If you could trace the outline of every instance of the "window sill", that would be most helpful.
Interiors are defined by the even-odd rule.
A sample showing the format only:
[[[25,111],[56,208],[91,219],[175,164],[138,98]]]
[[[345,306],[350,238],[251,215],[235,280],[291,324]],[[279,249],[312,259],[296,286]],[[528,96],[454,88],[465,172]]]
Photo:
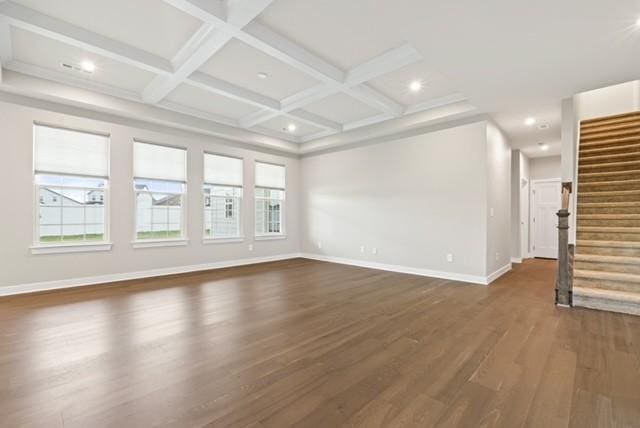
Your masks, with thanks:
[[[272,235],[258,235],[254,236],[254,240],[256,241],[269,240],[283,240],[287,238],[288,237],[284,234],[276,234]]]
[[[72,253],[87,252],[110,251],[113,244],[110,242],[101,242],[97,243],[78,243],[56,244],[40,244],[30,247],[31,253],[35,255],[46,254],[55,254]]]
[[[145,248],[170,247],[183,246],[187,246],[189,243],[189,239],[179,239],[141,240],[135,240],[130,243],[134,249]]]
[[[205,244],[218,244],[235,243],[239,243],[244,242],[244,238],[245,237],[241,236],[240,237],[222,238],[203,238],[202,243]]]

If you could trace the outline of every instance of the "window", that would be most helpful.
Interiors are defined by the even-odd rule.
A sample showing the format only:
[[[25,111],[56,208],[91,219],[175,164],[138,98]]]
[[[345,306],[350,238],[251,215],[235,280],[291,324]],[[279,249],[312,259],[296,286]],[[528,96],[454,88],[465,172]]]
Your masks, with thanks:
[[[203,189],[204,211],[204,234],[205,238],[221,239],[238,238],[242,236],[241,219],[241,211],[243,191],[243,168],[242,159],[206,153],[204,153],[204,185]]]
[[[185,222],[183,209],[186,192],[186,149],[134,141],[134,186],[136,202],[136,222],[135,239],[140,241],[147,240],[177,240],[184,239]]]
[[[284,235],[284,212],[285,190],[285,166],[256,162],[255,193],[255,232],[256,236],[263,236]]]
[[[109,149],[109,136],[69,130],[41,125],[34,125],[34,166],[37,206],[35,242],[40,245],[49,245],[105,242],[108,238],[105,197],[108,191]],[[94,196],[99,196],[100,200],[95,200]]]

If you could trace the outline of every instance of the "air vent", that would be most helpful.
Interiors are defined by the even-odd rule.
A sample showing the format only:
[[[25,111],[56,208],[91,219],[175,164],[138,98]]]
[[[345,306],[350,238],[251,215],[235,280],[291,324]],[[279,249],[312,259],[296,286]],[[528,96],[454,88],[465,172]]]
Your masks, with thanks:
[[[538,127],[539,130],[548,130],[550,128],[549,124],[540,124]]]
[[[85,69],[79,64],[61,63],[61,67],[67,70],[77,72],[77,73],[92,74],[93,72],[89,70]]]

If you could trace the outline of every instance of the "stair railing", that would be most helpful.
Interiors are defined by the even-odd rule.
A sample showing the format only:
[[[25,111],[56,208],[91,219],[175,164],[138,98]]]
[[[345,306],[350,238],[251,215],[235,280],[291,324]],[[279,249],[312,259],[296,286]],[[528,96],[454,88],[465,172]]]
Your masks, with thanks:
[[[558,271],[556,283],[556,305],[568,307],[572,305],[573,267],[574,246],[569,244],[569,215],[570,217],[569,207],[572,190],[572,182],[562,182],[562,202],[561,209],[557,212],[558,220]]]

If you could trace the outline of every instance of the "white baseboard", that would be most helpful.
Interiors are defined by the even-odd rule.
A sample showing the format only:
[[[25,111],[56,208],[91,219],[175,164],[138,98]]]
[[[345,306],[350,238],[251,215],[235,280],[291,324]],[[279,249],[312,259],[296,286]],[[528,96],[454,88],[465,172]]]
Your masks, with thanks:
[[[121,281],[153,277],[210,270],[246,265],[291,259],[301,257],[300,252],[280,255],[243,259],[193,265],[172,267],[141,271],[111,274],[89,277],[49,281],[23,284],[0,287],[0,296],[6,296],[77,287],[109,283]]]
[[[355,266],[381,270],[445,279],[483,285],[486,285],[512,268],[510,264],[504,267],[487,277],[476,275],[462,274],[458,273],[417,268],[399,265],[394,265],[367,261],[307,253],[303,253],[300,257],[316,260]]]
[[[511,263],[508,263],[508,264],[498,269],[489,275],[488,274],[487,280],[488,285],[512,269],[512,267]]]
[[[523,259],[520,257],[511,257],[511,263],[522,263]]]

